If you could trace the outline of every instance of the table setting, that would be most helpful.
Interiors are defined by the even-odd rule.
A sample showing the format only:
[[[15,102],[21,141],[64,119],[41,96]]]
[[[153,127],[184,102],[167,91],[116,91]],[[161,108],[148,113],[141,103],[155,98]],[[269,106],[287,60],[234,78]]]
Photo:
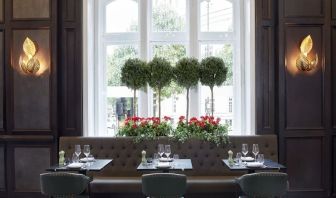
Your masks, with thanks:
[[[65,159],[64,156],[65,155],[64,151],[60,151],[59,154],[59,163],[50,167],[45,170],[50,171],[75,171],[84,174],[88,171],[99,171],[101,170],[113,160],[111,159],[95,159],[90,153],[90,145],[85,145],[83,146],[83,150],[81,149],[81,145],[75,145],[75,150],[72,156],[71,161],[69,158]],[[82,152],[82,150],[85,157],[81,158],[80,157]]]
[[[247,171],[250,173],[252,173],[258,170],[275,170],[282,171],[286,169],[286,167],[280,164],[269,159],[265,159],[264,154],[260,153],[258,144],[253,144],[252,147],[252,152],[254,156],[255,157],[247,156],[248,152],[249,154],[248,148],[248,144],[242,144],[242,152],[238,152],[237,151],[236,156],[233,160],[233,152],[229,150],[229,157],[228,159],[224,159],[222,160],[223,162],[230,170],[235,171]]]
[[[174,154],[172,158],[169,156],[172,154],[170,145],[166,145],[160,144],[158,146],[158,152],[153,154],[153,158],[145,158],[143,155],[143,160],[137,168],[138,171],[156,171],[156,170],[164,172],[168,172],[172,170],[183,170],[181,171],[187,170],[191,170],[192,168],[192,164],[190,159],[180,159],[178,154]]]

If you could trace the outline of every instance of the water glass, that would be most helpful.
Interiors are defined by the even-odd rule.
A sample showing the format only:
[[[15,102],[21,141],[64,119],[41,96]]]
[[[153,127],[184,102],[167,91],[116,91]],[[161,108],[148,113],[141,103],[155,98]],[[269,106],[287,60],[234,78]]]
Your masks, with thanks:
[[[257,162],[264,164],[264,155],[263,154],[259,154],[257,157]]]
[[[236,163],[239,167],[241,165],[242,161],[241,156],[242,158],[242,153],[238,152],[236,155]]]
[[[255,161],[256,161],[258,153],[259,153],[259,149],[258,144],[253,144],[253,148],[252,151],[255,156]]]
[[[164,145],[163,144],[159,144],[158,147],[158,154],[160,155],[161,159],[164,153]]]
[[[78,159],[81,153],[81,146],[79,145],[75,145],[75,154],[77,155]]]
[[[179,155],[178,154],[174,154],[173,157],[173,159],[179,159]]]
[[[84,145],[83,150],[83,152],[86,157],[87,159],[90,154],[90,145]]]
[[[165,145],[165,151],[164,151],[167,158],[170,158],[171,150],[171,149],[170,145]]]
[[[157,164],[159,160],[159,154],[158,153],[154,153],[153,155],[153,159],[154,165],[158,165]]]

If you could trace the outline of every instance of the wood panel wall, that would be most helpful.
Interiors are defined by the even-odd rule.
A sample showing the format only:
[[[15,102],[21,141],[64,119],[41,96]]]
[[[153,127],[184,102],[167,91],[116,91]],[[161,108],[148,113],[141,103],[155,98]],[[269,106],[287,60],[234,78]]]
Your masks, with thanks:
[[[61,20],[59,34],[60,38],[59,47],[59,59],[61,60],[60,69],[59,82],[60,90],[59,94],[60,98],[60,110],[59,114],[60,128],[60,136],[78,136],[82,135],[83,121],[83,113],[82,109],[83,105],[83,98],[82,87],[83,83],[82,58],[82,17],[82,8],[83,0],[61,0],[59,6],[61,11],[60,16]]]
[[[13,197],[17,198],[24,197],[42,197],[40,191],[39,174],[44,172],[47,167],[56,162],[57,156],[58,136],[63,135],[82,135],[82,93],[81,89],[82,75],[82,32],[81,28],[82,22],[82,0],[0,0],[0,197]],[[28,35],[37,45],[38,51],[37,55],[42,65],[49,66],[43,74],[37,77],[25,75],[19,67],[19,57],[23,54],[22,47],[23,41]]]
[[[284,163],[288,168],[290,187],[289,197],[336,197],[336,153],[335,148],[336,138],[335,134],[336,108],[334,104],[336,93],[336,26],[336,0],[257,0],[256,34],[257,70],[257,79],[262,79],[256,82],[257,88],[257,119],[258,124],[257,134],[275,133],[279,135],[279,150],[280,162]],[[300,52],[299,48],[302,40],[309,34],[313,37],[313,54],[317,53],[319,57],[317,68],[309,72],[298,71],[295,65],[296,60]],[[271,126],[269,121],[274,121]]]

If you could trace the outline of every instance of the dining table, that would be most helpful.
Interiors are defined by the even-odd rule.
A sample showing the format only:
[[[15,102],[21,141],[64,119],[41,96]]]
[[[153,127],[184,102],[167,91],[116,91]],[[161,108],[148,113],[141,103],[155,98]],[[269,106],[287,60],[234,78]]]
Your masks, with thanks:
[[[169,162],[169,166],[165,167],[160,167],[158,166],[159,160],[154,160],[151,162],[140,163],[138,167],[137,166],[137,171],[157,171],[166,173],[174,171],[183,171],[192,170],[193,168],[192,164],[191,159],[173,159],[171,160],[173,161]]]
[[[227,159],[222,159],[223,164],[232,171],[246,171],[249,173],[254,173],[257,171],[275,171],[284,172],[286,171],[286,167],[283,165],[269,159],[265,159],[263,165],[264,166],[256,167],[249,167],[245,164],[248,162],[242,162],[239,164],[235,162],[231,164],[229,162]]]
[[[95,160],[88,162],[82,164],[84,165],[79,168],[69,168],[68,165],[59,164],[51,166],[50,167],[46,169],[46,171],[53,172],[57,172],[61,171],[65,172],[69,171],[70,172],[77,172],[81,174],[86,175],[88,171],[97,172],[98,172],[104,169],[107,165],[113,161],[113,159],[93,159]]]

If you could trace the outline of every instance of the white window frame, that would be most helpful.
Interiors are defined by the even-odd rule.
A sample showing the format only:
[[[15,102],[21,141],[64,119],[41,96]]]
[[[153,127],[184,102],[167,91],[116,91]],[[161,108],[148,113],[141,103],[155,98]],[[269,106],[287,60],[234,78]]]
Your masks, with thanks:
[[[84,91],[84,106],[83,110],[84,114],[84,134],[90,136],[105,136],[101,132],[106,130],[106,124],[102,124],[106,118],[106,99],[105,95],[106,87],[106,80],[101,80],[104,73],[105,58],[103,57],[107,47],[106,43],[118,45],[128,43],[137,45],[140,58],[149,61],[152,56],[152,47],[156,44],[182,44],[186,46],[187,56],[200,58],[200,47],[202,43],[226,44],[230,44],[234,45],[234,83],[235,89],[233,106],[234,118],[234,123],[239,129],[239,133],[233,133],[238,135],[254,134],[255,130],[255,123],[254,52],[254,0],[231,0],[234,4],[234,15],[233,19],[239,21],[234,21],[234,29],[232,33],[224,32],[200,32],[200,2],[203,0],[186,0],[186,32],[152,32],[151,14],[152,14],[151,0],[138,0],[139,8],[139,27],[137,33],[105,33],[105,28],[100,28],[105,26],[105,9],[100,7],[116,0],[83,0],[84,8],[83,16],[84,26],[83,36],[84,40],[83,46],[84,60]],[[147,91],[139,91],[138,108],[139,116],[147,117],[152,116],[153,110],[153,91],[147,86]],[[197,87],[191,90],[190,105],[190,116],[200,116],[200,110],[201,106],[200,99],[200,82]],[[91,30],[93,25],[94,31]],[[248,23],[246,19],[250,19]],[[123,39],[119,38],[123,35]]]

